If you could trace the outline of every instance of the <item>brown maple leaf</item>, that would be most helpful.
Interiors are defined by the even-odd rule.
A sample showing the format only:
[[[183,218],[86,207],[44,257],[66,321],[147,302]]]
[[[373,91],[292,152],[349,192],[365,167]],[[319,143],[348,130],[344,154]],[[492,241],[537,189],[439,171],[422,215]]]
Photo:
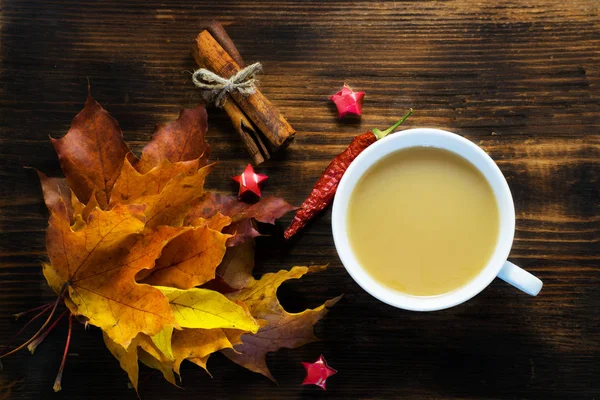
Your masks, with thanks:
[[[56,151],[68,184],[75,194],[83,203],[87,203],[95,191],[100,207],[107,207],[113,186],[120,172],[123,161],[129,150],[122,137],[122,133],[117,121],[113,118],[88,94],[84,108],[73,120],[71,127],[65,136],[60,139],[50,139]]]
[[[219,277],[223,279],[227,283],[229,287],[237,289],[242,289],[253,279],[252,272],[254,265],[254,259],[255,253],[254,249],[255,245],[253,240],[249,240],[236,246],[228,248],[221,262],[216,271]]]
[[[112,210],[104,211],[97,208],[90,213],[85,227],[77,231],[71,229],[64,202],[60,201],[55,207],[51,216],[46,238],[55,288],[58,276],[63,283],[63,288],[58,294],[67,296],[78,307],[70,312],[87,317],[90,323],[103,329],[112,339],[123,347],[127,347],[133,338],[140,332],[155,336],[164,326],[176,324],[169,302],[159,290],[147,285],[139,284],[135,281],[135,276],[140,270],[151,268],[166,244],[186,230],[163,226],[153,230],[145,228],[143,205],[117,205]]]
[[[289,313],[283,309],[277,298],[277,288],[285,281],[291,279],[297,279],[309,272],[320,271],[326,267],[295,267],[288,271],[283,270],[276,273],[266,273],[258,280],[252,279],[244,289],[227,295],[230,299],[243,302],[248,308],[252,316],[264,321],[257,333],[252,335],[246,334],[242,336],[243,344],[235,346],[235,350],[227,349],[222,351],[230,360],[252,371],[262,374],[270,379],[275,381],[266,364],[266,354],[284,348],[295,348],[318,340],[314,334],[313,329],[314,325],[327,314],[329,308],[339,301],[341,296],[327,301],[321,306],[298,313]]]
[[[200,167],[206,165],[209,154],[209,147],[205,140],[205,134],[207,130],[207,116],[204,104],[202,104],[192,109],[186,109],[182,110],[177,120],[156,127],[155,131],[151,140],[144,148],[140,159],[135,167],[142,173],[146,173],[166,160],[172,163],[199,159],[200,163]]]
[[[239,200],[238,197],[209,192],[195,202],[192,208],[186,217],[186,221],[191,221],[199,217],[205,218],[209,218],[218,213],[231,217],[233,222],[251,218],[263,223],[274,224],[276,219],[280,218],[288,212],[297,209],[281,198],[271,196],[261,199],[257,203],[251,204]]]
[[[71,194],[72,192],[70,188],[67,184],[65,178],[55,177],[49,177],[41,171],[35,170],[37,173],[40,180],[44,201],[50,213],[61,199],[65,204],[67,213],[71,219],[72,223],[73,209],[71,199]]]
[[[231,224],[224,229],[224,232],[234,235],[228,241],[227,246],[235,246],[260,235],[253,224],[253,220],[264,223],[274,224],[276,219],[280,218],[288,212],[297,209],[279,197],[267,197],[254,204],[249,204],[241,201],[236,197],[209,192],[195,201],[190,211],[186,216],[185,221],[189,222],[201,217],[207,219],[212,217],[218,213],[230,217],[232,220]]]
[[[53,177],[49,177],[40,171],[36,171],[40,180],[44,200],[49,212],[53,212],[53,210],[59,201],[63,202],[65,207],[74,231],[85,225],[85,221],[93,209],[99,206],[94,192],[91,196],[87,204],[83,204],[75,195],[68,186],[65,178]]]

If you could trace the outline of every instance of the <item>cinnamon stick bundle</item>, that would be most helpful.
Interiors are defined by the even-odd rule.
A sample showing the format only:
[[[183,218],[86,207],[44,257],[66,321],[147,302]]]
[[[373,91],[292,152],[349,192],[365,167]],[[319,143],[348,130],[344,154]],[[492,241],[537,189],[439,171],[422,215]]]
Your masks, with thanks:
[[[234,91],[229,93],[223,106],[256,165],[270,158],[272,154],[281,148],[286,147],[293,140],[295,131],[273,105],[259,90],[255,89],[254,93],[247,95]],[[220,23],[212,21],[207,28],[198,35],[192,49],[192,53],[198,65],[202,68],[208,69],[224,78],[229,78],[245,67],[245,63],[231,40]]]

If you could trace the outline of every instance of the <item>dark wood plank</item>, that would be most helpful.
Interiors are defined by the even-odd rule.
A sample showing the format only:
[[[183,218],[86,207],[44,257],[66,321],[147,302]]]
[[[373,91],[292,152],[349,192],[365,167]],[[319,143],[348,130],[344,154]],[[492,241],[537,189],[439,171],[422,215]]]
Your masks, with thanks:
[[[178,109],[195,105],[201,99],[189,76],[195,65],[188,50],[202,22],[215,17],[223,21],[247,62],[262,61],[261,90],[283,113],[298,132],[294,145],[259,169],[271,176],[265,191],[299,204],[330,159],[342,150],[353,136],[369,128],[386,126],[412,106],[416,111],[404,127],[433,126],[460,133],[486,149],[504,172],[513,192],[517,211],[517,231],[511,259],[539,276],[546,283],[540,296],[533,299],[498,281],[470,302],[450,310],[422,314],[393,309],[368,296],[346,274],[334,251],[328,211],[291,244],[283,245],[279,233],[292,216],[285,217],[269,238],[258,239],[257,270],[261,272],[305,264],[331,263],[328,271],[285,286],[279,292],[284,304],[293,312],[343,292],[346,296],[316,329],[323,342],[270,355],[268,361],[279,386],[216,355],[209,363],[214,379],[194,367],[184,367],[182,391],[153,376],[142,385],[141,398],[364,398],[491,398],[588,399],[600,397],[600,253],[600,53],[600,8],[595,0],[503,2],[435,1],[153,1],[4,1],[1,13],[0,84],[0,343],[5,343],[23,324],[10,321],[10,315],[53,299],[40,273],[39,261],[45,259],[44,238],[47,216],[35,174],[22,166],[33,166],[52,174],[60,171],[47,135],[62,136],[85,99],[88,78],[95,97],[118,119],[127,140],[137,150],[148,140],[154,125],[176,117]],[[126,387],[126,377],[106,349],[97,330],[76,327],[60,396],[71,399],[136,398]],[[57,329],[32,356],[24,352],[3,360],[4,369],[0,376],[0,399],[12,382],[11,399],[49,398],[67,330]],[[222,111],[210,110],[209,139],[219,163],[207,186],[231,193],[230,178],[250,160]],[[367,93],[363,119],[339,122],[328,98],[345,81]],[[331,380],[326,393],[299,384],[304,376],[300,361],[315,359],[321,352],[340,373]]]

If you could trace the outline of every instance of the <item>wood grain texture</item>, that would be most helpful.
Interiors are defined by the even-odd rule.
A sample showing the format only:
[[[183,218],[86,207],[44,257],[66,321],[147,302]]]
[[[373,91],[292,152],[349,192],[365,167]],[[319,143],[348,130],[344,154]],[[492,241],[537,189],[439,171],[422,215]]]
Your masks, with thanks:
[[[155,375],[141,385],[142,399],[240,398],[565,399],[600,398],[600,102],[600,5],[596,0],[552,1],[326,1],[87,1],[4,0],[1,12],[0,83],[0,343],[4,343],[23,326],[9,316],[53,299],[42,277],[39,262],[46,259],[43,236],[48,221],[35,172],[22,168],[31,165],[51,175],[59,173],[59,165],[47,135],[62,137],[84,102],[89,78],[94,96],[119,122],[127,142],[138,151],[150,137],[154,126],[176,118],[180,108],[195,106],[201,98],[189,75],[195,64],[189,50],[202,24],[216,17],[224,23],[247,63],[262,61],[261,90],[298,132],[293,145],[258,170],[271,176],[263,191],[299,205],[332,157],[343,150],[353,136],[373,127],[386,127],[411,106],[416,112],[403,127],[430,126],[457,132],[479,144],[497,161],[512,188],[518,218],[511,260],[539,276],[546,283],[540,295],[533,299],[498,280],[473,300],[447,311],[423,314],[393,309],[370,297],[351,280],[337,258],[330,231],[330,212],[326,212],[289,245],[282,244],[281,232],[291,215],[257,244],[257,272],[265,272],[298,265],[330,263],[329,271],[283,286],[279,295],[290,312],[345,292],[346,296],[316,329],[323,342],[269,355],[268,362],[279,386],[218,356],[208,362],[214,378],[191,366],[183,366],[183,390],[175,389]],[[24,352],[6,359],[0,378],[0,398],[19,399],[57,398],[74,399],[137,398],[126,386],[126,377],[103,344],[99,331],[76,326],[59,396],[51,392],[66,336],[66,325],[52,333],[32,357]],[[220,161],[207,186],[230,193],[235,189],[230,180],[250,159],[224,111],[209,109],[209,139],[213,156]],[[326,99],[346,82],[366,93],[363,118],[338,122],[333,105]],[[328,382],[328,392],[300,385],[304,373],[300,362],[316,359],[321,352],[339,373]]]

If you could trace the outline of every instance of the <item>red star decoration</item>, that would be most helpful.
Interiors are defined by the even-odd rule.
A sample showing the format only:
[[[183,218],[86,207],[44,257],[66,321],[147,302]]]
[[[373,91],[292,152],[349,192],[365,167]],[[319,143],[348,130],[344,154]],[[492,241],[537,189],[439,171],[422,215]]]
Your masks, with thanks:
[[[327,378],[338,373],[335,369],[330,368],[327,364],[325,359],[322,354],[317,361],[313,363],[303,362],[302,364],[306,370],[307,375],[302,383],[304,385],[313,384],[320,387],[324,390],[326,390],[326,382]]]
[[[338,116],[341,120],[341,118],[348,114],[354,114],[360,116],[362,113],[362,105],[365,92],[354,92],[350,86],[345,83],[342,89],[338,92],[329,98],[335,103],[338,111]]]
[[[269,178],[265,175],[255,173],[253,167],[249,163],[241,175],[231,178],[235,181],[238,182],[240,186],[239,193],[239,197],[243,196],[249,192],[254,193],[256,196],[261,197],[261,193],[260,191],[259,184]]]

